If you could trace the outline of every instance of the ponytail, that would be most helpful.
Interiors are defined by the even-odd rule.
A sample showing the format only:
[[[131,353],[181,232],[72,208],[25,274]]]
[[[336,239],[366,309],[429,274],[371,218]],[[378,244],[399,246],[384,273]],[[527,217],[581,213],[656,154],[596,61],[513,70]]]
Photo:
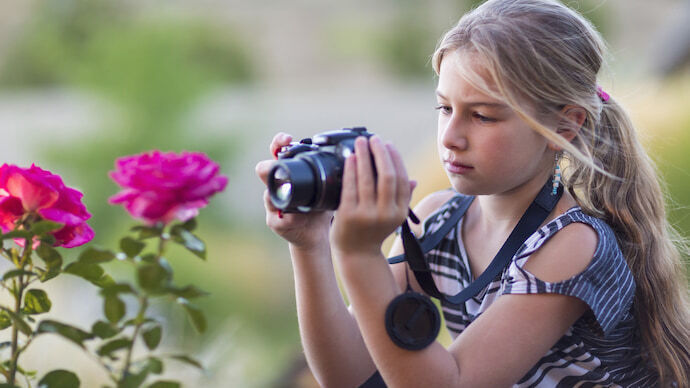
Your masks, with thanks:
[[[612,228],[637,284],[634,302],[634,313],[639,324],[645,360],[658,372],[662,386],[690,387],[690,304],[688,300],[688,285],[681,257],[688,254],[688,248],[666,219],[663,193],[654,164],[639,143],[633,126],[627,114],[615,100],[597,88],[597,75],[602,65],[606,45],[593,26],[578,13],[554,0],[489,0],[465,16],[444,36],[433,56],[433,66],[438,74],[444,53],[456,50],[474,53],[473,59],[481,60],[496,88],[487,87],[482,75],[465,69],[463,75],[473,86],[504,101],[537,132],[564,150],[563,181],[584,212],[604,220]],[[574,141],[570,143],[540,122],[539,115],[558,113],[566,104],[582,107],[588,114]],[[537,107],[536,117],[527,107]]]
[[[667,221],[662,190],[654,165],[638,141],[632,124],[626,112],[612,98],[602,105],[602,112],[593,132],[583,131],[578,141],[591,144],[576,144],[579,149],[583,146],[590,150],[593,161],[618,179],[597,172],[586,163],[576,159],[569,160],[567,171],[564,172],[566,185],[584,211],[603,219],[613,228],[622,251],[635,278],[637,285],[634,304],[636,317],[640,325],[641,337],[646,349],[645,356],[655,368],[663,385],[670,385],[673,380],[681,387],[687,387],[690,380],[690,304],[688,300],[687,283],[681,252],[687,254],[688,250],[677,233]]]

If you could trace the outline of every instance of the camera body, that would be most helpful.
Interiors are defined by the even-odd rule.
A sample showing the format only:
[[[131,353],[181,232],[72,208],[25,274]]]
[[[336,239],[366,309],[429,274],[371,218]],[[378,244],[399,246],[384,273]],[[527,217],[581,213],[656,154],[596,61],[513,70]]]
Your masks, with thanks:
[[[330,210],[336,210],[339,204],[342,185],[342,178],[345,159],[354,152],[354,142],[357,137],[363,136],[368,138],[373,135],[364,127],[354,127],[320,133],[284,147],[277,153],[278,159],[269,170],[267,185],[271,200],[275,207],[285,212],[299,212],[303,213]]]

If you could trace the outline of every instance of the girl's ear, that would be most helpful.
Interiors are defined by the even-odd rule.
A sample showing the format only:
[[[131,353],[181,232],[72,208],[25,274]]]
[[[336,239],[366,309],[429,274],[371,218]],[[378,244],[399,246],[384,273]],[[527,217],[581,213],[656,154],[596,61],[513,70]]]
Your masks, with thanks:
[[[586,111],[582,107],[574,105],[565,105],[558,114],[559,117],[556,129],[556,133],[565,139],[566,141],[571,142],[576,137],[580,130],[586,119]],[[562,147],[552,142],[549,142],[549,148],[555,151],[561,151]]]

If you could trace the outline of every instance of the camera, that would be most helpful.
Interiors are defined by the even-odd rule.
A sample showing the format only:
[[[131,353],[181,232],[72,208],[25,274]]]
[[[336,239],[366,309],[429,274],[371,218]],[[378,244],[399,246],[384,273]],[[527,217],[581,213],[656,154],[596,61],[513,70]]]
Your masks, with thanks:
[[[275,207],[285,212],[299,212],[303,213],[328,210],[334,210],[339,206],[342,183],[342,179],[345,159],[354,152],[354,142],[357,137],[363,136],[368,138],[373,135],[364,127],[354,127],[320,133],[284,147],[278,153],[278,159],[269,171],[267,184],[271,201]]]

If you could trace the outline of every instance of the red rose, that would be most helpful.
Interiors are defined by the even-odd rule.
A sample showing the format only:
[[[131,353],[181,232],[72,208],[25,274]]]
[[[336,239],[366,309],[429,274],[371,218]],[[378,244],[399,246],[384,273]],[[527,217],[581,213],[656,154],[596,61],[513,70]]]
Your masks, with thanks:
[[[94,231],[85,223],[91,216],[81,201],[83,194],[75,189],[65,186],[60,176],[53,174],[34,165],[27,169],[18,167],[14,165],[3,164],[0,168],[0,227],[4,233],[14,229],[16,222],[27,213],[37,213],[41,218],[63,224],[62,228],[52,233],[56,239],[55,246],[62,246],[68,248],[82,245],[94,238]]]
[[[123,157],[116,160],[116,170],[110,173],[110,177],[124,189],[109,199],[110,204],[122,204],[133,217],[144,221],[149,224],[160,222],[167,223],[175,219],[185,221],[196,216],[199,209],[207,205],[209,197],[225,188],[228,177],[219,174],[219,166],[202,153],[184,152],[179,154],[155,150],[137,155]]]

